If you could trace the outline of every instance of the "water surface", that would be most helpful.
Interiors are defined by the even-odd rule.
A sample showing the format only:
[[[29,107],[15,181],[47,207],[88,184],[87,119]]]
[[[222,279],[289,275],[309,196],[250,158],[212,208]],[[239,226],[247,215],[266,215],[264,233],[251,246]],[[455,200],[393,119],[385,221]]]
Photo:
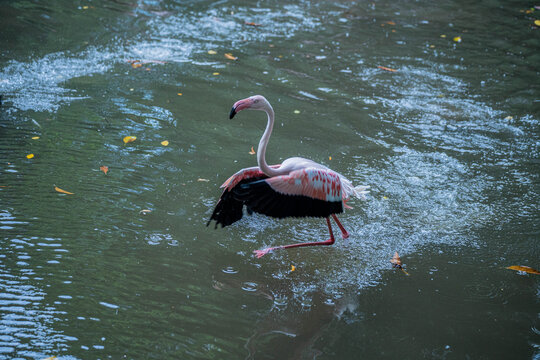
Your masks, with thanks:
[[[256,359],[437,358],[453,359],[534,358],[540,357],[539,278],[504,269],[512,264],[540,268],[539,97],[540,30],[533,25],[540,13],[519,2],[446,3],[435,6],[427,2],[305,2],[265,1],[251,6],[239,1],[70,1],[10,1],[1,6],[0,43],[0,258],[0,359],[39,359],[54,355],[61,359],[146,358]],[[372,185],[366,202],[356,201],[341,218],[352,237],[331,247],[281,251],[256,260],[251,251],[267,246],[327,239],[326,224],[320,219],[273,219],[255,215],[222,230],[205,226],[225,179],[241,168],[257,164],[249,149],[257,144],[265,125],[265,114],[248,112],[227,120],[232,103],[253,94],[264,94],[274,106],[277,124],[266,155],[272,164],[291,156],[309,157],[340,172],[357,184]],[[391,268],[389,259],[398,250],[410,276]],[[137,141],[125,145],[121,138],[136,135]],[[75,195],[55,193],[55,185]],[[232,53],[238,60],[228,60],[223,54]],[[108,166],[106,175],[98,168]]]

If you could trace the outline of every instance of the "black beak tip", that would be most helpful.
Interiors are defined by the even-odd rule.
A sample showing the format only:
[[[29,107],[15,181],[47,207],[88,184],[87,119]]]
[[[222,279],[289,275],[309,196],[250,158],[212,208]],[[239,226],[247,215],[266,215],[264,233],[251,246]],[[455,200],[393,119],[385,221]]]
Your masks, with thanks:
[[[229,117],[229,119],[232,119],[236,114],[235,108],[233,107],[230,112]]]

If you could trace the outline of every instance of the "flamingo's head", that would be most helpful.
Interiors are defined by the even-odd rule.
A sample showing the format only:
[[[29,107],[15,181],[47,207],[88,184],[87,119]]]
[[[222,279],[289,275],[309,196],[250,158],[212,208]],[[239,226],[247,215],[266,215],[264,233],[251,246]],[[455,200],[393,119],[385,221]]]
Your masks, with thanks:
[[[270,105],[263,95],[255,95],[244,99],[240,100],[235,103],[232,108],[229,117],[231,120],[239,111],[246,109],[255,110],[259,110],[266,111]]]

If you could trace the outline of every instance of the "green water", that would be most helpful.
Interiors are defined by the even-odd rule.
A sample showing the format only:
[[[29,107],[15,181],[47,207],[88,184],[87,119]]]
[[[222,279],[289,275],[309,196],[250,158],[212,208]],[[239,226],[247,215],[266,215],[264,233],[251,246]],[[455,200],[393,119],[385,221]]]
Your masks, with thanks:
[[[122,359],[540,359],[540,277],[507,270],[510,265],[540,266],[539,96],[540,30],[534,26],[540,10],[529,11],[532,4],[518,1],[448,2],[440,5],[425,1],[325,2],[266,1],[251,4],[237,1],[0,1],[0,359]],[[204,226],[220,194],[219,185],[240,168],[257,165],[250,148],[257,145],[267,121],[263,113],[243,112],[227,120],[233,102],[254,94],[263,94],[276,110],[276,126],[266,155],[270,164],[295,156],[307,157],[331,167],[358,184],[372,185],[366,202],[356,201],[340,218],[352,237],[333,246],[278,251],[256,260],[252,250],[297,242],[326,240],[327,230],[324,219],[275,219],[254,215],[222,230]],[[392,268],[389,260],[398,250],[410,276]],[[135,142],[123,144],[124,136],[137,136]],[[75,194],[56,193],[54,185]],[[238,60],[228,60],[223,54],[232,53]]]

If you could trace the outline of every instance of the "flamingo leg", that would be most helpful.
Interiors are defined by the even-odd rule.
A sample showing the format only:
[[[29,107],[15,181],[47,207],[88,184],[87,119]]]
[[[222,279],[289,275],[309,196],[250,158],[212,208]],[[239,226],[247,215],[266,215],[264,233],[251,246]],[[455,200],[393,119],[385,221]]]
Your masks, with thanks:
[[[336,215],[334,214],[332,214],[333,219],[334,219],[341,231],[343,240],[344,239],[347,239],[349,236],[349,234],[338,219]]]
[[[286,249],[298,247],[315,246],[326,245],[330,245],[334,244],[335,240],[332,229],[329,216],[326,219],[330,235],[330,239],[320,242],[313,242],[294,244],[285,245],[276,247],[272,247],[261,250],[255,250],[254,253],[257,258],[260,258],[270,252],[277,249]],[[338,220],[338,226],[341,225]]]

